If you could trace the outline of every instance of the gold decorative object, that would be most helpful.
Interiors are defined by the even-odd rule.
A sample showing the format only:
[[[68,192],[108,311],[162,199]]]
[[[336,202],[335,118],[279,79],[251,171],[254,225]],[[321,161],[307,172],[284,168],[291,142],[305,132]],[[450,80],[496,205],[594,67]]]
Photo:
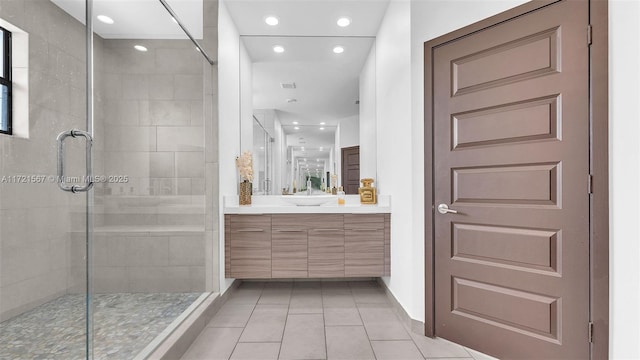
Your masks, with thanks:
[[[253,172],[253,168],[252,153],[249,151],[245,151],[242,155],[236,158],[236,165],[240,175],[242,181],[239,188],[239,205],[250,205],[251,203],[252,188]]]
[[[376,187],[372,187],[373,179],[370,178],[366,178],[361,180],[362,185],[359,189],[360,200],[361,204],[376,204],[377,202],[376,191]]]
[[[251,203],[252,183],[247,180],[244,180],[244,181],[240,183],[239,196],[239,204],[242,205],[251,205]]]

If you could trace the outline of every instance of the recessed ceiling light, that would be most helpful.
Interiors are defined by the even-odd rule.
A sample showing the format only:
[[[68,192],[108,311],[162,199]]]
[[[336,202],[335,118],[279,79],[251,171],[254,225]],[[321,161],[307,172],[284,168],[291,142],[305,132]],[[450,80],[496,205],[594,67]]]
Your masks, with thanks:
[[[135,45],[134,48],[139,51],[144,52],[148,51],[148,50],[145,46],[139,45]]]
[[[301,129],[297,126],[293,128],[296,130],[298,130]]]
[[[293,125],[297,125],[300,123],[297,121],[293,121]]]
[[[286,102],[289,103],[293,103],[297,102],[297,99],[293,98],[289,98],[291,99],[286,99]]]
[[[325,130],[325,128],[323,127],[318,128],[321,130]]]
[[[114,24],[114,20],[108,16],[104,15],[98,15],[97,18],[100,21],[106,24]]]
[[[265,22],[266,24],[271,26],[275,26],[279,24],[279,20],[277,17],[273,16],[269,16],[265,18]]]
[[[325,122],[321,122],[320,125],[325,125],[326,123]]]
[[[273,47],[273,51],[277,53],[283,53],[285,50],[283,46],[277,45]]]
[[[337,46],[333,48],[333,52],[337,54],[343,53],[344,52],[344,48],[341,46]]]
[[[321,147],[320,146],[319,151],[323,151],[323,147]]]
[[[342,17],[337,20],[337,25],[341,27],[346,27],[350,25],[351,23],[351,19],[347,17]]]

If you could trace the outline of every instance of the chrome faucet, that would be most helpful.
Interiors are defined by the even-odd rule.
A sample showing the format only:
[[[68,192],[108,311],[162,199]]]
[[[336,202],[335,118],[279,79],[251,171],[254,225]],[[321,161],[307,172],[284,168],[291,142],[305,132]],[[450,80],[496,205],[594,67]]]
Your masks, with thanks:
[[[311,183],[312,185],[310,178],[308,178],[307,183],[307,195],[311,195]]]

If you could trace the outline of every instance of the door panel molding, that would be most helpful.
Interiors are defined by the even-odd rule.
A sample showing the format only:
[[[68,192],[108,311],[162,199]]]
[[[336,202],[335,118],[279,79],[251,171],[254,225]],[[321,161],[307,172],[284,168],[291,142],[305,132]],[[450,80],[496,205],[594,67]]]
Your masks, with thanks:
[[[593,339],[591,346],[591,359],[607,358],[609,349],[609,280],[608,259],[609,255],[608,150],[608,0],[589,0],[589,21],[593,29],[589,63],[590,67],[590,171],[593,176],[593,193],[590,199],[590,302],[591,320],[594,324]],[[433,50],[450,42],[500,24],[558,2],[554,0],[535,0],[424,43],[424,96],[425,196],[425,335],[433,337],[435,333],[434,222],[434,190],[433,166],[434,162],[433,121]],[[539,122],[528,134],[504,134],[498,139],[487,138],[483,133],[463,131],[465,114],[460,118],[450,120],[457,123],[461,136],[451,143],[461,148],[491,146],[495,142],[523,142],[554,141],[561,138],[561,127],[552,116],[545,118],[535,118],[540,112],[534,107],[519,106],[512,109],[498,109],[498,111],[517,111],[524,108]],[[491,261],[497,266],[522,266],[500,258],[500,254],[489,254],[491,258],[466,254],[464,261]],[[491,81],[480,84],[469,82],[470,86],[451,89],[452,94],[475,91],[473,87],[491,85]],[[558,246],[550,235],[545,251]],[[556,105],[545,100],[538,107],[552,108]],[[547,266],[546,269],[526,269],[554,273]],[[540,229],[539,235],[547,235],[546,230]],[[471,116],[482,116],[482,113],[474,112]],[[555,241],[561,241],[559,236]],[[496,79],[501,82],[506,80]]]

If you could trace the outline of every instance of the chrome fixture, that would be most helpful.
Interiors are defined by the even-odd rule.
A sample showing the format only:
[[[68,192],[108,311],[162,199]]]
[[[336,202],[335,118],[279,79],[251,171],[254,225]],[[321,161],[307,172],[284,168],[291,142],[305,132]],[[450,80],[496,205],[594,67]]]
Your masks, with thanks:
[[[60,133],[57,138],[58,149],[57,158],[57,183],[61,190],[74,193],[83,192],[90,190],[94,183],[92,177],[92,143],[93,139],[90,133],[77,129],[73,129],[68,131]],[[86,184],[82,186],[76,185],[67,185],[65,177],[65,165],[64,161],[65,157],[64,144],[66,137],[84,137],[86,141],[86,176],[83,180]]]
[[[450,210],[447,204],[440,204],[437,209],[440,214],[445,214],[449,213],[456,214],[458,213],[458,211],[451,209]]]

